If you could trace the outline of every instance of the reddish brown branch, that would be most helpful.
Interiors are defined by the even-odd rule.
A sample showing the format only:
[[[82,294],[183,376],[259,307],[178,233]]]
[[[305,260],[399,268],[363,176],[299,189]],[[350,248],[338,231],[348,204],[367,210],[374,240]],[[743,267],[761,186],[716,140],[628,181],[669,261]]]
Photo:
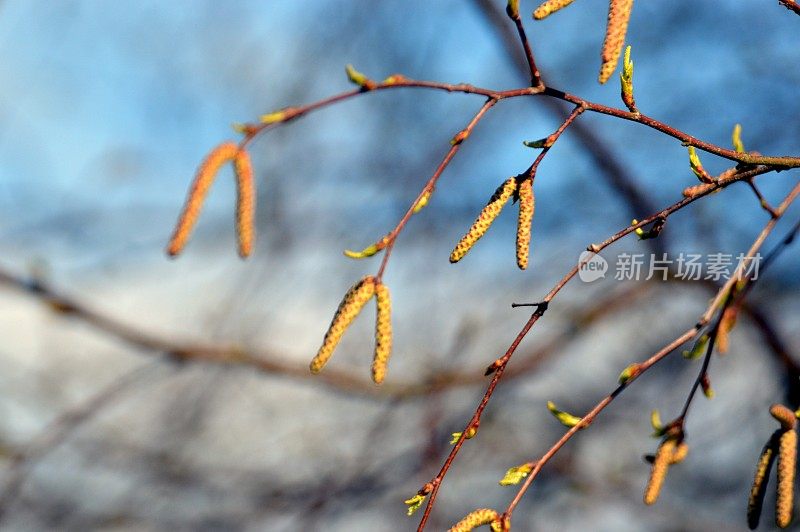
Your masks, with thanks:
[[[473,117],[465,128],[458,134],[459,140],[453,143],[451,147],[426,184],[412,203],[404,215],[391,232],[385,237],[386,247],[376,278],[380,280],[383,275],[398,235],[403,229],[413,214],[416,206],[423,198],[432,193],[440,176],[449,164],[460,148],[463,141],[469,137],[478,123],[497,102],[498,100],[490,97]]]
[[[788,9],[794,12],[795,14],[800,15],[800,5],[794,0],[778,0],[778,3]]]
[[[513,511],[529,487],[546,463],[557,453],[560,448],[580,430],[591,424],[594,420],[626,387],[643,373],[676,349],[694,337],[708,322],[708,316],[719,309],[718,300],[730,293],[730,286],[727,282],[719,290],[716,297],[708,307],[706,311],[695,326],[687,330],[648,359],[636,366],[636,369],[627,380],[595,405],[576,425],[571,428],[537,461],[533,462],[536,464],[505,511],[504,516],[510,520]],[[772,219],[767,223],[762,231],[755,240],[748,251],[748,256],[755,254],[763,244],[766,238],[774,228],[776,219]],[[786,197],[776,211],[782,216],[788,207],[800,194],[800,183],[798,183]],[[741,273],[747,266],[743,261],[737,268],[737,273]],[[699,385],[699,378],[692,389],[692,396]],[[706,360],[702,372],[708,368]],[[736,273],[730,277],[736,282]],[[690,396],[687,405],[692,401]]]
[[[542,94],[570,102],[577,105],[582,105],[589,111],[607,115],[641,124],[681,141],[685,145],[694,147],[732,161],[750,165],[766,165],[789,168],[797,167],[800,158],[789,156],[764,156],[754,153],[742,153],[734,150],[721,147],[701,140],[660,121],[638,112],[632,112],[587,101],[577,96],[547,86]]]
[[[273,122],[261,124],[247,124],[241,127],[246,134],[240,145],[244,147],[258,135],[280,124],[284,124],[314,111],[369,92],[401,88],[423,88],[448,92],[458,92],[483,96],[489,99],[498,101],[526,96],[538,96],[543,95],[584,107],[585,110],[607,115],[644,125],[679,140],[684,144],[719,156],[732,161],[749,165],[766,165],[785,168],[800,167],[800,157],[784,156],[765,156],[755,153],[743,153],[721,147],[697,138],[649,116],[595,103],[563,91],[549,87],[528,87],[506,90],[494,90],[463,83],[453,84],[409,79],[401,76],[395,76],[390,80],[371,84],[369,90],[356,89],[335,95],[303,106],[286,108],[281,111],[281,119]]]
[[[510,1],[507,8],[507,13],[514,23],[517,30],[520,41],[523,47],[530,75],[530,83],[532,87],[545,88],[541,78],[540,73],[537,67],[533,53],[519,13],[519,9],[512,9],[512,4]]]
[[[547,462],[580,430],[590,425],[599,414],[628,386],[639,376],[696,335],[698,328],[692,327],[684,332],[649,358],[638,365],[638,371],[631,376],[625,383],[618,386],[615,390],[600,401],[583,417],[579,423],[572,427],[536,462],[534,467],[505,511],[505,516],[510,517],[526,491]]]
[[[456,444],[451,450],[441,469],[430,482],[432,486],[425,510],[418,527],[418,532],[423,530],[431,512],[440,486],[465,440],[465,435],[468,428],[478,423],[481,415],[492,395],[519,343],[543,314],[551,301],[578,272],[583,262],[575,266],[563,277],[555,285],[540,302],[537,308],[518,334],[505,354],[493,362],[489,368],[494,374],[474,414]],[[693,196],[685,198],[631,226],[626,227],[600,243],[591,245],[587,248],[596,254],[639,228],[660,219],[666,219],[671,215],[704,196],[738,181],[746,180],[772,170],[769,166],[731,172],[712,183],[706,185]],[[776,219],[772,219],[759,236],[751,249],[757,249],[775,225]],[[698,329],[706,325],[711,317],[703,316],[697,325],[681,336],[689,336],[676,345],[680,345],[695,334]],[[781,214],[800,192],[799,183],[787,197],[779,208]],[[731,287],[727,282],[718,294],[727,290]],[[712,302],[711,309],[716,308],[716,304]],[[606,403],[599,408],[598,412],[605,407]],[[667,355],[664,354],[652,363]]]

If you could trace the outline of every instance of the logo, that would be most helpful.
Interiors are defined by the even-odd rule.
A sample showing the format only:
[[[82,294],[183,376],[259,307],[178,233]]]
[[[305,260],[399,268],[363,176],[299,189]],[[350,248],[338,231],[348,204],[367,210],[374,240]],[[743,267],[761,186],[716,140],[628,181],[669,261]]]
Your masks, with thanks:
[[[578,264],[578,274],[581,281],[588,283],[604,278],[609,266],[607,261],[598,254],[588,250],[581,253]]]

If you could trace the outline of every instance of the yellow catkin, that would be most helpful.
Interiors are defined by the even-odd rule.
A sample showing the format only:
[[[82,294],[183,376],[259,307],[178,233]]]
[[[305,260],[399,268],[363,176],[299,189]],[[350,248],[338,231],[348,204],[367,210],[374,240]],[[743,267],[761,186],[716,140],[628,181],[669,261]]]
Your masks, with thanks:
[[[236,222],[239,255],[244,258],[251,254],[255,233],[255,206],[256,198],[254,173],[249,153],[245,150],[239,150],[234,159],[234,169],[237,182],[237,199]]]
[[[794,412],[789,408],[780,404],[773,404],[770,408],[770,414],[780,423],[783,430],[789,430],[794,429],[797,423],[797,418]]]
[[[486,232],[494,220],[500,213],[505,204],[513,194],[516,188],[516,178],[511,177],[498,187],[488,203],[481,212],[474,222],[469,230],[461,239],[452,251],[449,259],[451,263],[457,262],[463,258],[473,246]]]
[[[538,6],[533,13],[533,19],[540,20],[570,5],[575,0],[547,0]]]
[[[489,509],[478,509],[471,512],[460,521],[454,525],[449,530],[449,532],[470,532],[476,527],[492,523],[498,520],[499,515],[495,510]]]
[[[790,429],[783,432],[780,437],[779,444],[779,450],[777,462],[777,492],[775,518],[777,526],[781,528],[785,528],[789,526],[792,516],[793,511],[794,483],[796,467],[797,449],[797,433],[794,429]]]
[[[375,289],[376,307],[375,346],[374,357],[372,365],[372,375],[373,381],[377,384],[381,384],[385,378],[388,362],[391,355],[392,342],[391,306],[390,293],[388,287],[381,283],[376,283]]]
[[[758,460],[757,466],[748,501],[747,518],[749,528],[754,530],[758,526],[762,510],[765,493],[770,472],[775,459],[775,453],[777,442],[776,438],[780,432],[778,430],[763,448]]]
[[[171,256],[176,256],[183,250],[188,240],[201,211],[203,203],[220,168],[235,157],[240,150],[234,142],[226,142],[219,145],[210,152],[198,168],[183,209],[167,249],[167,253]]]
[[[314,373],[319,373],[330,358],[344,333],[366,304],[373,296],[375,289],[375,279],[371,276],[365,276],[348,291],[339,306],[325,335],[323,343],[316,355],[310,363],[310,370]]]
[[[601,55],[602,64],[599,76],[599,82],[604,83],[608,80],[616,69],[625,39],[628,24],[633,4],[633,0],[610,0],[609,5],[608,19],[606,32]]]
[[[657,500],[669,466],[675,454],[676,443],[674,439],[666,439],[660,445],[654,458],[648,483],[646,487],[643,500],[645,504],[650,505],[654,504]]]
[[[531,223],[533,218],[535,206],[535,198],[532,186],[532,179],[526,178],[519,186],[518,190],[519,202],[519,208],[518,223],[516,239],[516,257],[518,267],[523,270],[528,267],[531,233]]]
[[[678,444],[675,448],[673,452],[672,458],[670,460],[670,465],[681,463],[688,455],[689,447],[685,441]]]

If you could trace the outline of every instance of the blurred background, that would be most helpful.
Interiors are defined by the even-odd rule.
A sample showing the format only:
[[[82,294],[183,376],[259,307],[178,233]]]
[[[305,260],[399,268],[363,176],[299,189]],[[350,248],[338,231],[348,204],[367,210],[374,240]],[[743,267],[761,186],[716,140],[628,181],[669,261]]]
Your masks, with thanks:
[[[258,175],[258,239],[253,257],[244,263],[235,255],[233,179],[228,169],[219,175],[186,253],[172,262],[163,253],[197,164],[215,144],[235,136],[229,125],[350,89],[342,68],[349,62],[376,80],[397,72],[416,78],[505,89],[525,86],[524,61],[500,0],[371,2],[7,1],[0,3],[0,475],[0,528],[11,530],[403,530],[415,528],[420,515],[407,518],[403,502],[436,474],[449,449],[450,432],[461,431],[485,390],[484,368],[506,348],[529,314],[509,303],[538,300],[576,261],[584,247],[680,199],[682,189],[696,183],[681,143],[634,124],[587,113],[560,140],[538,170],[530,268],[519,272],[514,262],[515,208],[508,208],[461,264],[448,264],[448,253],[500,182],[526,169],[537,153],[521,144],[551,134],[563,117],[561,108],[539,98],[503,101],[482,121],[443,175],[433,199],[401,235],[384,278],[393,293],[395,347],[387,381],[380,389],[369,383],[373,321],[371,308],[352,326],[323,374],[311,378],[306,369],[343,294],[355,280],[376,270],[380,258],[352,262],[341,250],[363,248],[393,228],[483,99],[474,96],[410,90],[383,91],[322,110],[258,138],[251,149]],[[800,246],[789,247],[756,284],[727,356],[711,362],[715,400],[697,399],[686,426],[691,455],[671,470],[657,506],[640,503],[649,468],[641,456],[656,450],[648,415],[657,408],[667,421],[678,414],[700,365],[675,354],[641,378],[546,467],[513,515],[519,530],[744,530],[747,497],[758,452],[777,425],[767,414],[770,403],[794,400],[800,359]],[[613,389],[621,369],[648,356],[694,323],[716,290],[709,282],[615,281],[612,274],[597,283],[570,283],[521,346],[482,420],[479,436],[466,444],[443,485],[428,528],[442,531],[475,507],[504,508],[517,490],[497,485],[507,468],[539,457],[564,431],[544,408],[547,400],[580,415]],[[681,2],[635,4],[627,41],[634,47],[636,100],[641,111],[710,142],[728,146],[733,125],[741,123],[746,148],[773,155],[800,154],[800,47],[786,45],[800,27],[800,19],[774,2]],[[521,1],[524,18],[545,82],[595,101],[621,107],[617,82],[596,83],[607,4],[584,0],[540,23],[529,18],[536,3]],[[769,219],[743,183],[698,202],[672,217],[658,240],[625,239],[605,255],[612,264],[619,253],[741,253]],[[761,177],[757,184],[775,205],[797,181],[792,171]],[[771,248],[800,216],[799,207],[790,209],[765,249]],[[727,163],[701,153],[703,164],[715,174]],[[771,493],[762,519],[764,530],[773,526]]]

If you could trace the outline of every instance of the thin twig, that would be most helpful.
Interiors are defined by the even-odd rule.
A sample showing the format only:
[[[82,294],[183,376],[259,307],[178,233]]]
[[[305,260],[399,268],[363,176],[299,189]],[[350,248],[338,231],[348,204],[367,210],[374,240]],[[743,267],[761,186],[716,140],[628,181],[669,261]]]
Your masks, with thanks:
[[[375,278],[380,282],[397,238],[413,214],[416,206],[423,197],[432,193],[440,176],[449,164],[460,148],[462,144],[471,134],[478,123],[497,102],[498,100],[490,97],[473,117],[468,124],[461,132],[462,139],[453,144],[428,181],[396,226],[385,238],[387,242],[383,257],[378,271]]]
[[[800,5],[794,0],[778,0],[779,4],[792,11],[796,14],[800,16]]]
[[[437,474],[429,483],[431,488],[424,512],[417,530],[421,532],[424,528],[434,505],[437,494],[443,480],[465,441],[465,435],[470,427],[477,425],[483,412],[518,345],[532,327],[544,313],[541,304],[523,326],[503,356],[495,360],[486,371],[494,374],[475,412]],[[596,254],[637,229],[660,219],[666,220],[669,216],[701,198],[733,183],[751,178],[770,171],[770,167],[762,166],[748,169],[742,168],[728,173],[712,183],[706,184],[692,196],[683,199],[635,224],[622,229],[599,244],[592,244],[587,248]],[[569,272],[560,279],[540,302],[549,304],[571,279],[575,277],[582,266],[590,258],[586,258],[573,267]],[[800,191],[799,183],[782,204],[782,209],[786,208]],[[768,225],[770,230],[774,226],[775,218]],[[707,318],[703,324],[698,323],[698,327],[705,325],[708,321]],[[692,336],[698,328],[691,328]]]
[[[760,191],[752,179],[747,182],[751,189],[754,193],[763,209],[767,211],[772,217],[776,217],[777,215],[774,208],[772,208],[766,199]]]
[[[707,310],[695,326],[687,330],[648,359],[637,366],[631,376],[611,393],[595,405],[576,425],[572,427],[538,460],[504,513],[504,517],[510,519],[514,509],[535,478],[547,462],[557,453],[560,448],[580,430],[590,425],[599,414],[632,382],[651,367],[682,345],[696,336],[699,331],[709,322],[707,316],[719,307],[717,301],[720,296],[729,293],[730,286],[726,283],[719,290],[716,298],[712,301]],[[748,254],[756,253],[775,226],[775,218],[768,222],[751,247]],[[777,210],[781,216],[800,193],[800,183],[798,183],[786,197]],[[699,379],[693,387],[692,396],[699,384]],[[707,369],[707,360],[705,366],[701,373]],[[739,267],[745,267],[744,261]],[[736,279],[735,273],[730,279]]]
[[[532,87],[544,88],[540,73],[536,65],[535,59],[518,10],[512,11],[511,7],[511,3],[508,3],[507,13],[514,23],[521,43],[524,51],[530,74],[530,82]]]

